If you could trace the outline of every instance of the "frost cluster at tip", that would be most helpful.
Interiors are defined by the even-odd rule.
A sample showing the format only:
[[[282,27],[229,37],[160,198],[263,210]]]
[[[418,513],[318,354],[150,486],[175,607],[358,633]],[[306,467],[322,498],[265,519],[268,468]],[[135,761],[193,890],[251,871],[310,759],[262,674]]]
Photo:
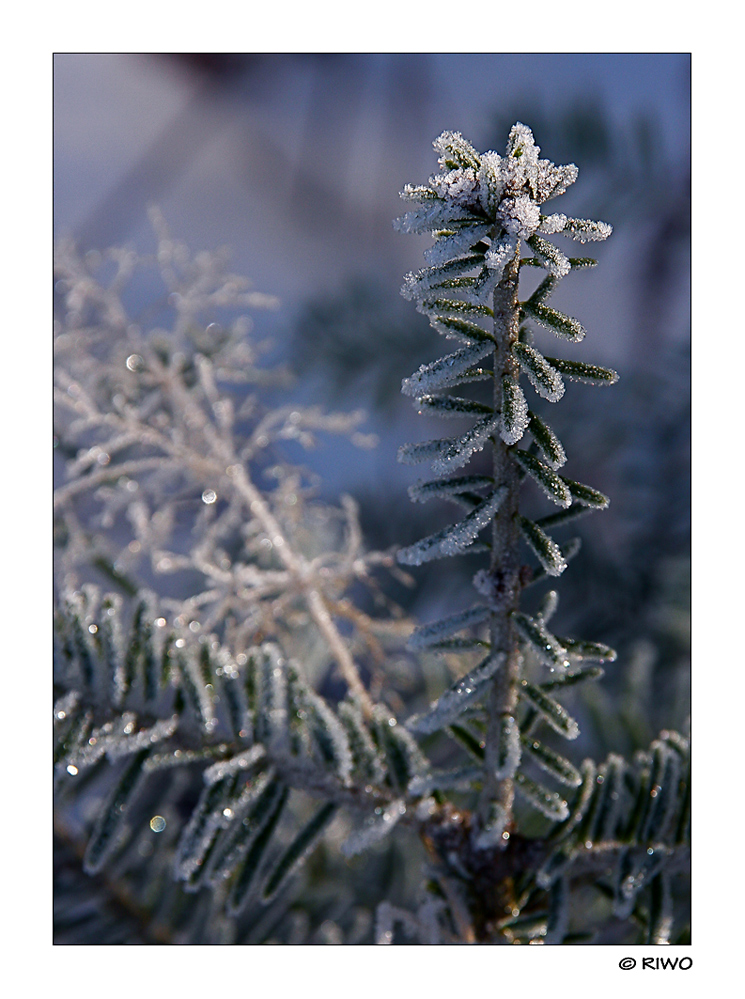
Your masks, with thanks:
[[[434,143],[441,172],[431,177],[427,186],[406,185],[401,195],[404,200],[417,204],[417,208],[405,214],[394,223],[401,232],[432,233],[437,241],[425,254],[429,265],[440,266],[471,256],[470,266],[480,266],[480,273],[471,287],[477,299],[485,300],[501,277],[506,265],[516,254],[520,240],[537,242],[536,254],[554,257],[556,272],[563,276],[569,269],[565,256],[535,234],[561,234],[581,242],[606,239],[613,229],[605,223],[570,218],[562,214],[544,216],[539,208],[542,204],[564,193],[577,178],[579,169],[573,164],[559,166],[539,157],[540,149],[536,144],[531,129],[519,122],[512,127],[504,157],[491,150],[480,155],[459,132],[444,131]],[[407,297],[425,298],[433,276],[429,267],[424,273],[407,275],[403,293]]]

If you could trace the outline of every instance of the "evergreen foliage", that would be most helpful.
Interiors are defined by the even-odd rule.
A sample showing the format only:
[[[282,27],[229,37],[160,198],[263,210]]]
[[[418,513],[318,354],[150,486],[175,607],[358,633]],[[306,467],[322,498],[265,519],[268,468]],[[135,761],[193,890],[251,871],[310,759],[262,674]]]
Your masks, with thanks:
[[[405,187],[400,231],[434,236],[424,268],[406,276],[402,292],[457,349],[415,371],[401,386],[423,415],[464,421],[466,428],[450,436],[402,446],[401,462],[432,465],[433,478],[410,487],[412,501],[447,500],[461,507],[460,519],[397,552],[398,563],[419,568],[448,557],[483,553],[486,565],[474,574],[474,603],[435,621],[414,626],[387,596],[383,571],[406,580],[390,554],[366,551],[352,498],[333,509],[315,500],[312,477],[290,459],[329,432],[366,447],[358,417],[266,403],[267,393],[286,386],[284,372],[262,364],[249,319],[235,311],[274,304],[227,270],[221,256],[190,255],[153,213],[158,245],[154,261],[124,250],[80,257],[71,244],[59,247],[55,443],[63,477],[55,495],[56,553],[54,754],[57,939],[61,942],[283,943],[566,943],[592,940],[609,924],[633,928],[638,942],[677,943],[688,931],[675,888],[688,863],[690,796],[689,740],[668,730],[631,759],[578,760],[561,744],[579,738],[579,724],[562,701],[570,691],[599,679],[617,654],[602,642],[555,633],[559,594],[551,588],[532,610],[522,604],[523,591],[564,574],[579,544],[552,536],[577,516],[607,507],[608,496],[563,474],[570,458],[533,398],[556,405],[572,382],[612,386],[618,374],[594,364],[545,356],[533,344],[534,323],[574,344],[586,337],[581,324],[546,304],[561,278],[596,262],[568,256],[545,237],[557,235],[581,242],[607,239],[610,225],[541,211],[577,178],[577,168],[542,160],[530,129],[519,123],[511,129],[505,155],[478,152],[458,133],[445,132],[434,142],[441,170],[425,185]],[[434,656],[458,656],[464,664],[434,700],[413,710],[396,691],[394,660],[425,679]],[[134,321],[128,313],[128,289],[155,264],[166,295]],[[421,870],[417,838],[427,857],[416,898],[397,895],[401,859]],[[339,890],[339,880],[361,854],[370,875],[355,894]],[[523,302],[518,295],[522,267],[543,269],[547,276]],[[552,512],[537,519],[523,512],[523,494],[550,501]],[[590,890],[598,897],[590,925],[574,901]]]

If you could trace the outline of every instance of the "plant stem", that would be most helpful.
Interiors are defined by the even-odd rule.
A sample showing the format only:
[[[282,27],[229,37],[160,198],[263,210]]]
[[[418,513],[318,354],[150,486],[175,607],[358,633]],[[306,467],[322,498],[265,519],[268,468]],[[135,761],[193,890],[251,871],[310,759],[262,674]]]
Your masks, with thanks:
[[[507,496],[496,513],[492,527],[492,547],[490,567],[494,610],[490,622],[490,640],[493,654],[504,653],[505,661],[497,674],[489,698],[485,753],[485,776],[478,811],[479,826],[486,824],[492,806],[495,802],[504,809],[507,821],[511,818],[514,793],[513,779],[509,778],[497,779],[495,773],[498,765],[501,723],[504,716],[514,716],[517,705],[521,658],[511,615],[518,607],[520,591],[520,564],[518,554],[519,530],[518,511],[520,478],[507,446],[499,435],[495,434],[493,449],[493,470],[495,487],[507,486]],[[519,270],[519,248],[495,290],[493,303],[496,346],[494,356],[494,401],[495,413],[502,407],[502,378],[506,375],[517,376],[518,370],[511,349],[518,336],[519,322],[518,288]]]

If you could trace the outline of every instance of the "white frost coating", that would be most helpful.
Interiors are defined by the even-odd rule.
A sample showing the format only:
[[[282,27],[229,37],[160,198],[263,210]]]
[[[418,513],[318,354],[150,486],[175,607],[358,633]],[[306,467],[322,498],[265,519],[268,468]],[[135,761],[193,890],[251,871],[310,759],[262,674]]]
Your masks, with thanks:
[[[442,298],[428,298],[419,300],[416,306],[418,312],[428,316],[441,317],[447,316],[456,318],[471,317],[492,317],[493,313],[490,308],[464,299]],[[477,335],[477,339],[484,338]],[[485,334],[491,337],[491,334]]]
[[[486,413],[491,412],[491,408],[469,399],[459,397],[423,395],[417,398],[415,404],[421,412],[447,419],[478,415],[482,416]]]
[[[487,304],[491,302],[493,293],[496,286],[502,275],[502,271],[491,269],[485,264],[481,269],[479,273],[474,280],[472,285],[468,290],[469,299],[477,303]]]
[[[447,224],[451,222],[462,221],[473,217],[468,211],[454,203],[437,199],[433,199],[415,210],[406,213],[394,222],[394,228],[399,231],[419,234],[429,232],[433,230],[447,228]]]
[[[514,716],[510,715],[503,715],[499,721],[498,752],[498,760],[493,774],[497,780],[512,779],[520,763],[521,757],[521,746],[519,726]]]
[[[558,545],[535,523],[521,517],[521,525],[523,535],[546,572],[550,576],[560,576],[567,567],[567,563]]]
[[[434,458],[438,455],[444,452],[448,444],[448,440],[437,439],[427,441],[419,442],[402,445],[397,454],[397,459],[400,463],[411,464],[417,464]]]
[[[527,777],[521,773],[517,773],[515,777],[516,787],[530,803],[550,819],[562,821],[568,817],[569,813],[568,803],[556,792],[551,791]]]
[[[557,248],[554,244],[542,239],[534,233],[530,245],[536,258],[547,271],[556,278],[561,278],[569,274],[571,267],[569,258]]]
[[[533,649],[544,664],[552,668],[560,667],[566,669],[570,667],[571,663],[567,656],[567,649],[549,632],[541,621],[519,612],[514,612],[513,617],[514,622],[521,635]]]
[[[106,755],[112,761],[168,738],[173,735],[178,726],[178,716],[174,714],[171,718],[157,721],[153,726],[142,730],[134,734],[112,739],[111,743],[105,743],[104,739],[100,740],[101,745],[105,744]]]
[[[432,464],[433,472],[437,475],[444,475],[456,470],[466,464],[474,453],[483,449],[489,439],[499,428],[500,419],[498,415],[491,415],[478,420],[471,429],[458,438],[450,439],[446,442],[448,446],[438,458]]]
[[[540,451],[542,457],[551,468],[556,470],[564,465],[567,459],[563,446],[558,438],[551,428],[535,414],[530,412],[530,431]]]
[[[460,132],[444,131],[433,143],[433,148],[438,154],[438,164],[443,169],[451,169],[457,167],[478,169],[480,162],[480,158],[478,153],[468,140],[466,140]]]
[[[443,286],[445,282],[461,276],[484,263],[484,254],[476,253],[463,258],[451,261],[441,266],[426,267],[419,271],[406,273],[401,291],[401,295],[408,300],[417,299],[423,299],[427,293]]]
[[[409,784],[408,791],[410,795],[418,797],[430,795],[432,791],[449,789],[466,788],[475,781],[483,779],[483,767],[472,766],[443,771],[436,771],[414,777]]]
[[[422,503],[434,498],[449,498],[456,497],[462,493],[486,488],[493,486],[493,479],[487,476],[472,475],[446,480],[420,481],[408,487],[408,495],[412,501]]]
[[[489,524],[507,493],[507,487],[501,486],[462,520],[420,540],[413,545],[399,551],[396,556],[399,563],[410,565],[419,565],[434,559],[461,554],[475,539],[479,532]]]
[[[342,853],[347,857],[351,857],[367,849],[387,836],[406,812],[406,803],[401,799],[396,799],[385,808],[376,809],[374,814],[366,819],[362,827],[354,831],[340,847]]]
[[[461,316],[452,316],[432,315],[430,319],[430,325],[441,334],[450,339],[457,339],[465,343],[490,341],[488,342],[495,343],[494,337],[477,324],[465,319]]]
[[[497,211],[497,218],[501,223],[504,230],[512,235],[527,240],[536,230],[540,221],[540,209],[528,194],[522,194],[515,198],[507,198],[503,199]]]
[[[509,377],[504,377],[502,381],[502,405],[500,435],[503,441],[508,445],[512,445],[516,443],[522,438],[529,423],[528,406],[521,388],[517,381]]]
[[[334,758],[336,774],[344,785],[349,783],[354,764],[351,749],[345,728],[332,710],[321,697],[310,690],[306,690],[305,696],[308,725],[314,739],[318,745],[322,762],[326,754],[323,749],[330,751]]]
[[[453,204],[471,211],[479,206],[479,183],[476,172],[473,168],[468,167],[464,169],[454,169],[445,174],[437,175],[430,180],[433,189],[440,197]]]
[[[507,187],[518,191],[526,185],[535,196],[538,176],[538,155],[541,149],[536,144],[530,128],[518,121],[511,129],[507,145],[507,164],[506,169],[510,176]]]
[[[251,749],[225,760],[218,761],[204,771],[203,778],[207,784],[211,784],[230,775],[247,770],[265,756],[265,751],[263,746],[256,744]]]
[[[542,462],[529,452],[520,450],[513,451],[513,456],[522,466],[553,502],[565,509],[572,504],[572,497],[569,489],[559,475],[548,465]]]
[[[542,599],[535,617],[541,620],[544,624],[548,623],[557,610],[559,601],[559,593],[555,590],[551,590],[546,593]]]
[[[539,687],[522,680],[518,694],[534,707],[545,719],[548,724],[557,732],[568,740],[576,739],[579,734],[579,727],[577,723],[568,713],[563,706]]]
[[[549,747],[530,737],[526,737],[523,741],[533,760],[544,771],[560,783],[573,787],[578,787],[582,782],[582,777],[580,773],[572,763]],[[620,802],[621,796],[616,788],[615,795]]]
[[[443,694],[428,712],[412,717],[407,723],[408,729],[424,734],[432,733],[452,723],[470,706],[482,698],[489,688],[491,680],[506,659],[504,653],[500,652],[490,655]]]
[[[259,691],[257,711],[257,730],[262,740],[277,750],[284,749],[289,738],[287,700],[287,665],[277,646],[267,644],[263,651],[263,660],[259,674]]]
[[[478,175],[479,187],[479,200],[482,208],[491,217],[495,217],[500,198],[503,190],[505,181],[501,174],[501,155],[491,151],[483,154],[481,158],[481,164]]]
[[[612,226],[606,223],[597,221],[581,219],[570,219],[566,221],[562,234],[570,236],[573,239],[583,243],[589,241],[597,241],[604,240],[612,234]]]
[[[514,256],[517,251],[518,245],[518,236],[506,233],[493,243],[485,255],[485,262],[487,267],[492,273],[491,277],[495,282],[500,279],[505,267]]]
[[[562,194],[576,181],[578,174],[578,168],[573,164],[562,166],[556,166],[548,160],[539,160],[536,185],[537,191],[537,200],[542,203]]]
[[[407,201],[424,204],[438,200],[436,193],[429,186],[406,184],[399,195],[402,200]]]
[[[495,802],[490,805],[489,817],[487,822],[476,838],[474,844],[477,849],[488,849],[506,845],[503,837],[509,818],[507,811],[502,805]]]
[[[187,880],[201,867],[210,845],[218,832],[229,824],[230,817],[225,815],[225,805],[229,799],[229,789],[226,782],[216,782],[205,787],[187,825],[181,834],[174,861],[174,874],[178,879]]]
[[[534,348],[528,344],[518,342],[513,345],[513,353],[522,369],[527,375],[536,392],[542,397],[551,402],[557,402],[562,398],[565,388],[561,374]]]
[[[458,380],[472,367],[494,349],[493,343],[487,341],[468,345],[427,365],[421,365],[418,371],[402,381],[402,394],[413,396],[433,393],[442,388],[448,387]]]
[[[456,258],[460,258],[471,254],[473,246],[489,234],[493,223],[481,223],[470,225],[466,224],[458,231],[448,235],[440,237],[435,244],[424,252],[424,257],[430,265],[439,265]]]
[[[412,651],[429,647],[465,628],[486,621],[492,612],[489,607],[477,605],[462,612],[449,616],[429,625],[421,626],[412,633],[407,642],[407,647]]]
[[[538,228],[539,231],[545,234],[553,234],[562,232],[568,220],[566,215],[560,213],[557,213],[546,216],[542,216]]]
[[[194,655],[187,655],[179,663],[181,680],[183,684],[190,692],[195,701],[194,707],[201,715],[201,723],[206,733],[210,733],[217,727],[217,720],[215,712],[215,707],[208,684],[204,680]]]

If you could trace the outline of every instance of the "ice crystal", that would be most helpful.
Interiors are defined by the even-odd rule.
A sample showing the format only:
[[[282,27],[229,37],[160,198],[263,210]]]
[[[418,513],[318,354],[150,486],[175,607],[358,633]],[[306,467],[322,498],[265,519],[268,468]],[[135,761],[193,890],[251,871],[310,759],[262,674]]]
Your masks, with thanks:
[[[570,260],[556,247],[551,243],[534,234],[527,240],[537,259],[554,277],[559,278],[566,276],[571,268]]]
[[[493,223],[486,222],[473,225],[466,225],[459,230],[440,237],[432,246],[424,252],[424,256],[428,263],[433,266],[445,264],[452,260],[470,256],[475,246],[490,233]]]
[[[405,464],[417,464],[428,460],[432,460],[446,451],[450,443],[448,439],[434,439],[426,441],[413,443],[402,445],[399,449],[397,456],[398,461]]]

